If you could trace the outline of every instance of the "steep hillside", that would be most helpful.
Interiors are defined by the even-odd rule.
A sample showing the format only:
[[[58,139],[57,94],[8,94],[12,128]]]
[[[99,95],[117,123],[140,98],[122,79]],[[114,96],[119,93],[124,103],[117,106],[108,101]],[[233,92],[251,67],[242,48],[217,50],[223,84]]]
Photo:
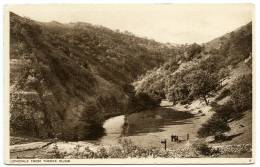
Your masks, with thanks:
[[[10,12],[10,88],[11,104],[10,108],[11,118],[11,135],[25,135],[39,137],[56,137],[72,139],[79,139],[95,137],[94,133],[99,131],[104,117],[115,114],[123,113],[129,111],[129,89],[131,83],[140,75],[158,66],[181,51],[171,46],[164,45],[154,41],[137,37],[127,32],[123,33],[114,31],[100,26],[96,26],[86,23],[79,23],[61,24],[57,22],[41,23],[22,17]]]
[[[172,103],[174,109],[188,111],[198,115],[202,119],[192,127],[193,134],[200,138],[205,138],[208,145],[219,145],[220,143],[224,145],[235,144],[252,144],[252,66],[252,22],[236,30],[221,37],[199,46],[195,44],[187,47],[180,59],[173,59],[156,69],[151,70],[141,77],[134,84],[137,92],[145,93],[152,97],[158,97],[162,99],[166,99]]]
[[[187,103],[198,98],[198,94],[204,95],[205,99],[209,97],[218,89],[223,85],[225,80],[229,77],[234,76],[237,70],[243,67],[243,71],[237,72],[238,73],[237,77],[245,71],[252,73],[252,64],[251,66],[252,58],[252,23],[248,23],[247,25],[241,27],[234,31],[200,46],[201,45],[194,44],[186,47],[182,55],[177,57],[181,57],[178,59],[175,58],[157,68],[150,71],[141,77],[135,83],[135,85],[137,92],[145,92],[152,96],[165,98],[176,103],[180,102],[183,104]],[[210,86],[212,89],[205,92],[197,92],[199,87],[204,84],[208,85],[202,90],[207,90]],[[211,81],[211,82],[200,84],[195,84],[200,82],[199,78]],[[228,85],[232,84],[232,80],[229,80]],[[218,85],[211,85],[215,82],[220,84]]]

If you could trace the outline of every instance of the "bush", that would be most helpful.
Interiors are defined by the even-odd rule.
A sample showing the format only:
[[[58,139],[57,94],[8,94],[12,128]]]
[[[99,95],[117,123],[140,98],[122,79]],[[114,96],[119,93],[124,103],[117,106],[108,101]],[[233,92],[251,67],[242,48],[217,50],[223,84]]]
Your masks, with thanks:
[[[199,153],[203,155],[208,155],[206,156],[211,155],[211,147],[210,147],[204,142],[200,142],[198,143],[194,143],[193,146]]]
[[[235,105],[232,101],[228,101],[226,104],[222,105],[218,105],[215,107],[214,108],[215,111],[218,116],[219,117],[226,121],[229,121],[233,119],[239,118],[242,114],[243,113],[237,110]]]
[[[227,136],[226,135],[221,133],[217,133],[214,137],[216,142],[217,141],[223,141],[227,140]]]
[[[57,144],[58,143],[54,143],[52,150],[48,153],[49,158],[48,156],[48,158],[59,159],[61,159],[65,157],[66,153],[64,153],[60,152],[58,147]]]
[[[198,136],[201,137],[205,137],[212,136],[218,133],[223,133],[230,130],[230,128],[226,120],[221,118],[218,114],[214,113],[213,115],[206,123],[202,124],[202,126],[198,131]]]
[[[252,74],[250,74],[242,76],[236,80],[231,89],[231,99],[234,104],[239,111],[243,111],[252,109]]]

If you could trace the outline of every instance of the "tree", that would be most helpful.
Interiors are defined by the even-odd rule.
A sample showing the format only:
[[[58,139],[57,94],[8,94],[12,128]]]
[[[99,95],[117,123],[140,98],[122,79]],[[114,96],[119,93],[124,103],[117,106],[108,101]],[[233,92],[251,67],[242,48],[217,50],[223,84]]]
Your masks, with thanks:
[[[186,60],[190,61],[195,55],[200,53],[202,49],[202,48],[199,44],[195,43],[191,44],[191,45],[187,47],[187,50],[184,55]]]
[[[141,93],[137,93],[134,100],[135,107],[135,111],[137,112],[150,109],[154,108],[158,106],[159,106],[161,100],[159,99],[161,98],[152,97],[147,94],[147,93],[139,92]]]
[[[190,89],[190,96],[194,97],[194,98],[198,97],[203,99],[205,101],[206,105],[208,105],[208,101],[207,98],[210,94],[211,92],[215,91],[219,84],[218,79],[218,78],[214,73],[212,74],[204,70],[202,70],[198,69],[200,70],[195,70],[191,72],[191,74],[187,76],[187,83],[189,83]]]

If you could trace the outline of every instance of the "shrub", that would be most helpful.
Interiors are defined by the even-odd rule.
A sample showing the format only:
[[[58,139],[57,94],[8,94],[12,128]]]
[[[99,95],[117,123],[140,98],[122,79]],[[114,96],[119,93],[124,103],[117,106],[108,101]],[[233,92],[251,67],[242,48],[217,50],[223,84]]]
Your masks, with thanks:
[[[196,152],[197,150],[199,154],[206,156],[218,156],[220,154],[220,150],[213,147],[208,146],[208,144],[207,143],[203,141],[198,141],[200,142],[196,142],[193,144],[193,148],[195,148]]]
[[[229,101],[223,105],[218,105],[215,107],[214,108],[215,111],[218,116],[219,117],[226,121],[229,121],[236,118],[240,117],[242,114],[243,113],[237,110],[235,104],[231,101]]]
[[[227,136],[225,134],[221,133],[217,133],[214,137],[216,142],[217,141],[223,141],[227,140]]]
[[[101,148],[97,151],[97,157],[100,158],[108,158],[109,155],[108,154],[107,150],[103,147]]]
[[[66,153],[64,153],[60,152],[58,147],[56,142],[55,144],[54,142],[52,150],[50,151],[48,156],[50,156],[48,158],[60,159],[64,158]]]
[[[231,89],[231,99],[234,104],[239,111],[244,111],[250,109],[252,109],[252,74],[247,74],[249,75],[244,75],[238,78],[233,85]]]
[[[211,147],[210,147],[204,142],[200,142],[198,143],[194,143],[193,146],[199,153],[203,155],[208,155],[206,156],[211,155]]]
[[[201,128],[198,131],[198,136],[201,137],[206,137],[214,135],[218,133],[223,133],[230,130],[230,128],[226,120],[221,118],[218,114],[214,113],[213,115],[206,123],[202,124]]]

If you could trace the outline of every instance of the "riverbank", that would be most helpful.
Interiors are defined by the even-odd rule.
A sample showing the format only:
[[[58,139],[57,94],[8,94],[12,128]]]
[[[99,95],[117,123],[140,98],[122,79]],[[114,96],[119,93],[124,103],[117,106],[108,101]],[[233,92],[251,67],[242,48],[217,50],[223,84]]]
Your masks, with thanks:
[[[19,151],[15,150],[15,146],[17,149],[17,144],[11,147],[11,158],[91,158],[103,158],[107,157],[114,158],[137,157],[144,157],[148,156],[153,157],[195,157],[251,157],[252,150],[250,139],[244,135],[244,131],[248,131],[251,127],[247,125],[250,119],[249,114],[245,115],[242,119],[231,123],[232,130],[229,132],[232,134],[238,131],[242,134],[239,136],[235,135],[231,140],[219,143],[211,142],[210,138],[205,140],[197,137],[197,132],[201,125],[209,119],[213,113],[210,106],[206,106],[199,101],[195,101],[189,105],[180,105],[180,104],[173,106],[165,102],[166,106],[160,107],[149,111],[149,110],[138,113],[133,113],[126,116],[122,115],[113,117],[105,121],[103,125],[104,129],[106,129],[104,136],[97,140],[77,141],[73,142],[57,141],[46,146],[45,145],[50,141],[40,141],[46,144],[29,140],[19,145]],[[180,138],[178,142],[171,142],[171,135],[176,135]],[[164,149],[164,145],[160,142],[166,139],[166,152]],[[206,153],[198,153],[200,149],[206,151]],[[241,124],[245,126],[243,129],[240,125]],[[187,134],[189,134],[188,140],[187,138]],[[27,145],[28,142],[32,144]],[[241,127],[238,129],[235,127]]]

